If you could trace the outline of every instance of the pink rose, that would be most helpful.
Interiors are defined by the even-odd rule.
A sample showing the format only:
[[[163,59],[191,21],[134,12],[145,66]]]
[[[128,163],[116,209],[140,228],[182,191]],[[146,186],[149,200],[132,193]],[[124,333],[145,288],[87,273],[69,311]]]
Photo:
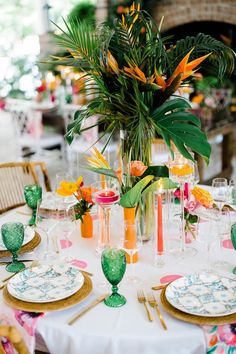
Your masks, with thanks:
[[[186,210],[190,213],[192,213],[200,206],[199,204],[193,195],[191,195],[189,199],[185,199],[184,202],[184,206]]]
[[[232,347],[236,347],[236,333],[235,333],[236,328],[236,324],[232,324],[230,325],[226,325],[218,326],[218,331],[219,337],[221,341],[226,343],[227,345]]]

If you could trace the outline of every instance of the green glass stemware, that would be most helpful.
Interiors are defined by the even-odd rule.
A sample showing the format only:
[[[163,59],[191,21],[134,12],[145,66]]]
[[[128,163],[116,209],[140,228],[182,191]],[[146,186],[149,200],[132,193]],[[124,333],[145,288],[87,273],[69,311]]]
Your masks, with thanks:
[[[104,274],[106,278],[112,286],[112,294],[103,301],[107,306],[114,307],[118,307],[123,306],[126,302],[125,297],[119,294],[117,285],[119,284],[123,277],[126,269],[126,260],[125,253],[123,250],[112,248],[108,248],[110,249],[106,249],[102,252],[101,261],[102,269]]]
[[[1,228],[2,239],[5,246],[7,250],[9,250],[12,254],[13,260],[12,258],[12,263],[11,263],[6,266],[6,270],[10,272],[17,272],[25,268],[25,267],[24,263],[18,261],[17,250],[18,252],[23,243],[24,237],[24,226],[22,223],[18,222],[7,222],[9,223],[4,223]]]
[[[41,186],[34,184],[36,185],[26,185],[24,188],[24,194],[25,200],[27,204],[32,210],[32,216],[28,223],[31,227],[32,226],[36,224],[36,219],[37,205],[38,201],[42,199],[42,190]]]

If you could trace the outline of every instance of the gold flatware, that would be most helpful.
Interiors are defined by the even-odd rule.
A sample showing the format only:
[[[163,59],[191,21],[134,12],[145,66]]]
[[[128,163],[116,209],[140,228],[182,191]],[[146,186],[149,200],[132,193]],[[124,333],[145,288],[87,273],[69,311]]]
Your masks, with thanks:
[[[83,315],[100,303],[108,296],[108,294],[104,294],[100,296],[79,312],[79,313],[74,316],[69,320],[67,321],[68,325],[72,325],[74,323]]]
[[[93,273],[88,272],[81,269],[79,269],[81,272],[89,276],[93,276]]]
[[[11,261],[1,261],[0,263],[0,267],[2,265],[7,265],[13,262]],[[27,262],[33,262],[33,260],[31,259],[25,259],[21,260],[21,258],[19,261],[24,263]]]
[[[165,284],[160,284],[152,287],[151,289],[154,290],[161,290],[165,288],[169,283],[163,283]]]
[[[149,293],[148,296],[148,302],[150,306],[156,309],[158,315],[163,328],[166,330],[167,330],[167,327],[163,317],[159,309],[159,307],[156,299],[152,293]]]
[[[153,320],[153,319],[149,310],[146,303],[147,301],[145,296],[143,290],[138,290],[137,294],[138,300],[138,301],[144,305],[149,321],[152,322]]]

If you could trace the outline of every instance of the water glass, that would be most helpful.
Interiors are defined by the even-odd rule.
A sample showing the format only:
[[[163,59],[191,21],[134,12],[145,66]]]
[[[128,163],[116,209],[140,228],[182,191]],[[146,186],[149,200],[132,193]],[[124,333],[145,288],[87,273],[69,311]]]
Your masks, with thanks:
[[[2,239],[5,246],[7,250],[9,250],[12,254],[12,263],[11,263],[6,266],[6,270],[10,272],[17,272],[25,268],[25,267],[24,263],[17,261],[18,257],[17,253],[20,249],[23,243],[24,237],[24,226],[22,223],[18,222],[7,222],[9,223],[4,223],[1,228]]]
[[[108,281],[112,286],[112,294],[105,299],[104,302],[107,306],[112,307],[118,307],[122,306],[127,302],[124,296],[119,294],[117,285],[119,284],[123,277],[126,269],[126,260],[125,253],[123,250],[115,248],[107,248],[102,252],[101,259],[101,263],[103,272],[105,276]]]
[[[36,223],[36,217],[37,205],[38,201],[42,199],[42,190],[41,186],[35,184],[33,185],[26,185],[24,188],[24,194],[25,200],[27,204],[32,210],[32,216],[28,223],[30,226],[34,226]]]

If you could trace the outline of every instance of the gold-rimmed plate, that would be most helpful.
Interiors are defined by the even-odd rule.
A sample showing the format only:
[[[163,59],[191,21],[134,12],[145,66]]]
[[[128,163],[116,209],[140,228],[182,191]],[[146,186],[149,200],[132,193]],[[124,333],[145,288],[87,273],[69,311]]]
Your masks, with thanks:
[[[41,238],[39,234],[36,231],[33,238],[33,239],[21,247],[21,248],[18,253],[18,255],[33,251],[40,243],[41,242]],[[13,256],[12,255],[8,250],[0,250],[0,258],[9,257]]]
[[[26,311],[35,312],[49,312],[63,310],[71,307],[79,303],[84,300],[88,297],[92,290],[92,283],[91,279],[87,275],[83,273],[84,277],[84,283],[82,287],[74,294],[64,299],[58,301],[47,303],[35,303],[19,300],[10,295],[7,289],[7,285],[3,290],[3,298],[6,304],[11,307],[15,309]]]
[[[166,288],[162,290],[160,297],[161,302],[164,309],[164,310],[172,316],[182,321],[183,321],[199,325],[222,325],[236,322],[236,313],[229,315],[218,317],[210,317],[204,316],[206,317],[194,315],[183,312],[172,306],[168,301],[165,294],[166,290]]]

